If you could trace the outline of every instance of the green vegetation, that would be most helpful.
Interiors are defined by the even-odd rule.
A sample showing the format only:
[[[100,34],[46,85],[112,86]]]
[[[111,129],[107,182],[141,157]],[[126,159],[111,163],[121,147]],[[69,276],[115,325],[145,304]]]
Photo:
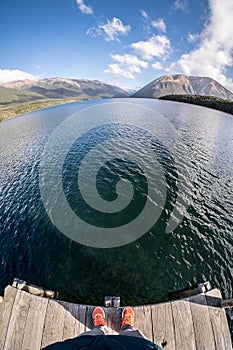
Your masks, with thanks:
[[[47,100],[31,102],[26,103],[14,104],[10,104],[7,106],[0,104],[0,121],[2,121],[21,114],[27,113],[31,111],[39,109],[57,105],[62,104],[80,101],[80,99],[60,99],[54,100]]]
[[[233,102],[228,100],[224,100],[224,99],[212,96],[194,95],[190,95],[186,94],[188,95],[168,95],[160,97],[159,99],[164,100],[168,100],[187,103],[194,104],[211,108],[219,110],[233,115]]]
[[[30,101],[26,102],[19,101],[18,103],[5,101],[4,102],[0,100],[0,121],[2,121],[21,114],[27,113],[31,111],[48,107],[66,103],[77,102],[83,99],[78,98],[74,98],[72,99],[54,99]],[[172,95],[167,95],[158,98],[162,100],[167,100],[187,103],[199,105],[219,110],[233,115],[233,102],[228,100],[212,96],[194,95],[189,94],[183,95],[176,94]]]
[[[36,93],[22,90],[12,89],[7,88],[2,86],[0,86],[0,105],[6,106],[14,103],[17,104],[29,102],[36,101],[44,99],[44,96],[40,95]]]

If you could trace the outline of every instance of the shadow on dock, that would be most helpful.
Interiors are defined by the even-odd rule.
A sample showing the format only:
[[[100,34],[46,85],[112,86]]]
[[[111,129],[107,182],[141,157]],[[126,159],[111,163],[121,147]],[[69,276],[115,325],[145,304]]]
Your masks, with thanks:
[[[225,310],[220,307],[222,298],[219,290],[214,289],[206,293],[203,293],[187,298],[165,303],[133,307],[135,314],[135,327],[145,334],[149,339],[167,350],[215,350],[232,350],[231,339],[226,317]],[[53,343],[75,337],[92,328],[92,313],[94,306],[84,305],[65,302],[58,300],[41,297],[13,287],[8,285],[5,290],[4,298],[0,304],[0,350],[37,350]],[[107,325],[109,330],[109,334],[117,334],[120,328],[122,308],[105,308]]]

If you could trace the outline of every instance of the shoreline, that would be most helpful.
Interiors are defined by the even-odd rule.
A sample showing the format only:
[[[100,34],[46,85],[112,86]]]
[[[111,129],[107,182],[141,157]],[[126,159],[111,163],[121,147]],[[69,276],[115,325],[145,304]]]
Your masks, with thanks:
[[[40,100],[18,104],[11,104],[7,106],[0,105],[0,122],[28,113],[32,111],[38,110],[59,105],[70,103],[81,102],[87,99],[73,98],[71,99],[53,99],[40,101]],[[225,100],[211,96],[193,95],[166,95],[158,98],[160,100],[164,100],[178,102],[182,102],[190,104],[198,105],[210,108],[224,112],[233,115],[233,102],[231,101]]]
[[[23,114],[28,113],[32,111],[39,110],[44,108],[51,107],[64,104],[78,102],[83,101],[82,99],[78,98],[76,99],[67,99],[51,100],[37,101],[26,103],[10,105],[5,107],[1,106],[0,109],[0,122],[4,121]]]
[[[179,95],[175,94],[173,95],[167,95],[159,97],[159,100],[164,100],[177,102],[181,102],[189,104],[197,105],[201,106],[206,107],[233,115],[233,101],[228,100],[224,100],[224,99],[212,96],[196,95]]]

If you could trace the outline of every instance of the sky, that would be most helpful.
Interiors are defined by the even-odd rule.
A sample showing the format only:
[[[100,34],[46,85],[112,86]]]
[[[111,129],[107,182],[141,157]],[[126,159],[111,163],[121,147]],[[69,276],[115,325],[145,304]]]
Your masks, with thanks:
[[[24,79],[39,79],[55,77],[98,80],[129,89],[137,89],[163,75],[179,73],[191,75],[212,77],[233,92],[233,0],[99,0],[9,0],[0,2],[0,83]]]

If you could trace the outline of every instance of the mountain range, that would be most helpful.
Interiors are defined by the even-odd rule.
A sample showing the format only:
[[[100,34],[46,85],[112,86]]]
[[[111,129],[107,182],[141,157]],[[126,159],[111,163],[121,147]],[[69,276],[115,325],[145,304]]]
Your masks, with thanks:
[[[132,95],[132,97],[143,98],[158,98],[167,95],[185,95],[189,94],[196,95],[213,96],[228,100],[233,100],[233,93],[228,90],[216,81],[210,78],[206,77],[188,76],[181,74],[177,74],[173,75],[169,75],[163,76],[153,81]]]
[[[73,98],[86,99],[109,98],[116,97],[129,97],[129,94],[121,88],[95,80],[56,78],[48,78],[50,79],[34,80],[24,80],[2,84],[0,87],[0,104],[3,104],[5,100],[7,104],[20,101],[25,102],[28,98],[28,101],[47,99],[69,99]]]
[[[153,81],[138,91],[133,93],[133,91],[126,91],[118,87],[96,80],[60,78],[51,78],[39,80],[23,80],[0,85],[0,107],[27,102],[63,99],[93,99],[104,98],[125,97],[158,98],[165,95],[190,94],[195,95],[214,96],[233,101],[233,93],[228,90],[216,81],[207,77],[188,76],[180,74],[163,76]]]

